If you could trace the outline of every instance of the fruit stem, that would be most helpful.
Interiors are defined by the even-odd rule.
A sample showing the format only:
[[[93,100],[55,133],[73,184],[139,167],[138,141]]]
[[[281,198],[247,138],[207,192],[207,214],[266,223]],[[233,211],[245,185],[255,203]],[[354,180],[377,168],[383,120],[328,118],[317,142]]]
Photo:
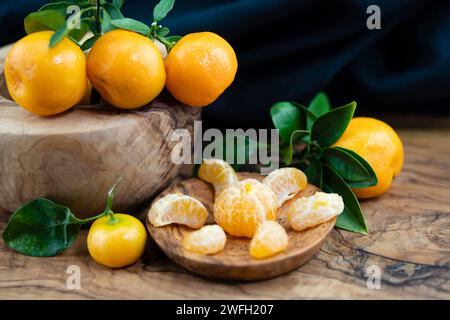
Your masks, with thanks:
[[[96,20],[96,30],[98,34],[101,34],[101,29],[100,12],[101,9],[100,4],[100,0],[96,0],[96,12],[95,16]]]
[[[160,36],[156,34],[155,36],[158,40],[159,41],[163,44],[164,44],[167,50],[167,52],[171,52],[169,51],[171,50],[175,43],[176,42],[171,42],[167,40],[163,37]]]

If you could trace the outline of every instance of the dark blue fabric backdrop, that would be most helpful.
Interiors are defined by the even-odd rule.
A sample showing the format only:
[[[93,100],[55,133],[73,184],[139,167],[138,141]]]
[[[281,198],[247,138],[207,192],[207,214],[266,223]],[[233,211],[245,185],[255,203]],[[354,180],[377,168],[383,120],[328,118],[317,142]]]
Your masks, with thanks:
[[[204,116],[208,126],[231,127],[265,126],[270,123],[268,111],[272,103],[281,100],[295,100],[306,103],[317,90],[324,90],[328,92],[334,105],[342,104],[353,100],[359,101],[358,113],[396,111],[394,112],[450,113],[450,2],[442,0],[425,1],[417,0],[376,1],[372,0],[321,1],[303,0],[177,0],[173,11],[164,22],[176,34],[208,30],[216,32],[228,39],[237,52],[239,63],[238,75],[233,85],[214,105],[205,108]],[[2,0],[0,4],[0,32],[2,45],[15,40],[23,35],[22,21],[27,12],[35,10],[46,1],[35,0]],[[153,6],[157,0],[138,1],[128,0],[125,4],[125,14],[150,23]],[[381,8],[383,29],[371,31],[366,28],[366,8],[371,4],[378,4]]]

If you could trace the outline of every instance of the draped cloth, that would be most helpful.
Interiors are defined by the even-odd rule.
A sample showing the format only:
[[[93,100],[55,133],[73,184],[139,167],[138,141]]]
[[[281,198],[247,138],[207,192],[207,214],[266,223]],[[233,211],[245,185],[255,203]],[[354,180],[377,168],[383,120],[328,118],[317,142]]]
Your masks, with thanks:
[[[317,91],[327,91],[334,107],[354,100],[358,102],[358,114],[392,112],[410,113],[450,113],[450,2],[443,0],[410,0],[382,1],[348,0],[344,1],[302,0],[177,0],[174,9],[162,23],[170,28],[172,34],[183,34],[200,31],[212,31],[218,33],[230,42],[237,53],[239,65],[238,73],[234,83],[214,104],[204,109],[204,127],[262,127],[270,124],[269,109],[274,102],[285,100],[296,100],[306,105]],[[0,4],[0,40],[3,44],[14,41],[23,36],[23,18],[27,12],[35,10],[45,2],[33,0],[2,0]],[[127,0],[124,9],[125,15],[150,23],[154,1]],[[381,30],[369,30],[365,24],[370,14],[366,13],[367,6],[377,4],[381,10]]]

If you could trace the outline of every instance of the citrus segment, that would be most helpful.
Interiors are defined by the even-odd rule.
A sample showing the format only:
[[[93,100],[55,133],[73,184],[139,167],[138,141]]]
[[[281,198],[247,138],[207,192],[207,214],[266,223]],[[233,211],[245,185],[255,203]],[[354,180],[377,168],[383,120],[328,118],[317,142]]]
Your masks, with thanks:
[[[208,215],[207,209],[205,207],[201,202],[194,198],[183,194],[168,194],[155,202],[150,209],[147,217],[154,227],[159,227],[174,223],[185,225],[192,228],[197,229],[203,226],[206,222]]]
[[[303,197],[293,202],[289,207],[287,211],[287,215],[288,221],[292,229],[299,231],[319,225],[329,220],[342,213],[344,209],[344,205],[342,197],[337,194],[320,192],[316,192],[315,194],[309,197]]]
[[[194,252],[204,254],[215,254],[223,250],[226,242],[226,235],[222,228],[218,225],[207,225],[198,230],[188,233],[184,238],[182,244],[185,249]]]
[[[238,182],[238,178],[233,168],[226,162],[222,160],[218,159],[205,159],[201,165],[198,172],[198,176],[203,180],[212,184],[213,184],[215,191],[215,195],[216,197],[227,187],[237,182]]]
[[[277,195],[278,201],[278,206],[280,206],[286,201],[292,198],[300,191],[304,189],[307,185],[307,178],[305,174],[300,170],[296,168],[283,168],[272,171],[263,181],[263,183],[271,188],[273,192]]]
[[[275,254],[286,250],[288,243],[288,236],[285,230],[281,225],[274,221],[266,221],[261,224],[257,231],[250,243],[250,255],[254,258],[259,259],[263,259],[271,256]]]
[[[217,223],[227,232],[232,235],[242,237],[252,237],[261,223],[267,220],[276,220],[277,197],[269,187],[254,179],[246,179],[230,186],[220,193],[214,204],[214,216]]]

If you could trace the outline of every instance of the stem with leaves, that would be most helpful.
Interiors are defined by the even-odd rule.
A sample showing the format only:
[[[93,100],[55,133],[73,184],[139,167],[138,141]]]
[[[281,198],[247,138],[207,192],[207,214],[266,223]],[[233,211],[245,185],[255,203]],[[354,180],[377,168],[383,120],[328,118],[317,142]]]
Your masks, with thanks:
[[[31,256],[54,256],[70,247],[76,239],[81,226],[94,221],[105,216],[109,216],[108,223],[113,224],[118,223],[112,210],[112,205],[115,189],[122,179],[120,177],[109,191],[105,209],[101,214],[85,219],[79,219],[73,214],[69,208],[57,204],[47,199],[40,198],[30,201],[17,210],[11,217],[9,222],[2,235],[5,244],[12,249],[20,253]]]
[[[72,40],[84,50],[90,49],[101,35],[115,29],[123,29],[139,33],[153,40],[157,40],[164,44],[168,53],[181,37],[177,36],[169,36],[169,29],[159,24],[173,8],[175,0],[161,0],[155,7],[153,11],[153,18],[150,27],[144,23],[134,19],[126,17],[120,12],[125,0],[79,0],[75,2],[69,1],[51,2],[43,6],[36,12],[30,13],[25,19],[24,23],[27,34],[44,30],[53,30],[55,32],[50,41],[49,46],[54,47],[66,37]],[[69,21],[79,21],[79,28],[72,28]],[[73,13],[69,11],[75,4],[80,10]],[[84,40],[87,34],[93,34],[90,38]]]

